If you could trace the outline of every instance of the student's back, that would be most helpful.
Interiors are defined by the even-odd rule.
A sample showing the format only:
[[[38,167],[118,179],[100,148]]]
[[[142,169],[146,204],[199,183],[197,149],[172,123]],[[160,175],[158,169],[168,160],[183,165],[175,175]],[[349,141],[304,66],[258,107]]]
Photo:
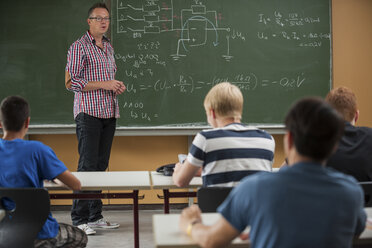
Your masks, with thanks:
[[[44,179],[52,180],[58,175],[64,172],[66,168],[59,160],[51,159],[50,158],[54,153],[50,148],[37,141],[27,141],[19,139],[9,140],[0,139],[0,187],[29,187],[42,188]],[[49,238],[51,233],[58,233],[58,223],[52,216],[50,212],[49,215],[42,229],[38,235],[38,239]]]
[[[340,141],[337,149],[335,153],[331,156],[327,162],[327,166],[335,169],[346,174],[353,176],[360,182],[372,180],[372,128],[364,127],[358,127],[354,126],[347,122],[345,126],[344,134]]]
[[[8,140],[0,139],[0,187],[43,187],[43,179],[51,180],[55,178],[55,176],[60,174],[67,169],[61,161],[55,159],[55,153],[47,146],[37,141],[28,141],[20,139]]]
[[[204,187],[218,186],[219,187],[232,187],[237,185],[242,178],[260,171],[271,171],[273,161],[275,145],[273,137],[265,131],[257,128],[239,123],[233,123],[224,127],[203,131],[197,135],[191,147],[188,157],[188,161],[203,168],[202,177]],[[195,151],[203,151],[201,154]]]
[[[250,239],[252,247],[302,247],[333,248],[351,247],[351,240],[354,235],[363,231],[363,224],[357,222],[360,213],[355,210],[362,210],[362,191],[353,178],[323,167],[319,164],[309,163],[298,163],[291,167],[287,167],[276,173],[261,173],[250,177],[243,181],[239,187],[229,196],[239,200],[229,202],[230,207],[234,207],[228,212],[236,214],[224,216],[231,219],[233,223],[242,223],[243,230],[247,222],[251,225]],[[238,211],[245,208],[246,212]],[[250,219],[251,215],[255,218]]]

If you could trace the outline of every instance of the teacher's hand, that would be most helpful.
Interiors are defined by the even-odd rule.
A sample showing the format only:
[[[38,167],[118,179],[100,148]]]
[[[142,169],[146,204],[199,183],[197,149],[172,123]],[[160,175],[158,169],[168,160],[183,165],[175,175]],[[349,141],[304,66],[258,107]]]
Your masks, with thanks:
[[[116,80],[109,80],[111,81],[106,81],[102,86],[102,88],[106,90],[110,90],[116,93],[116,94],[120,94],[124,92],[126,88],[123,82]]]
[[[126,87],[123,83],[123,82],[120,83],[122,84],[119,89],[114,92],[118,95],[119,95],[123,93],[126,89]]]

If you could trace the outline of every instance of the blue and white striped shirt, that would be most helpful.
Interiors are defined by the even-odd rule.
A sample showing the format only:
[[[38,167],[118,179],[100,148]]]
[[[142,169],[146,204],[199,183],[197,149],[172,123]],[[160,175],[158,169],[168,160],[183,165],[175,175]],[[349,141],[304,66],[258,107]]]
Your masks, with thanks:
[[[273,161],[275,146],[275,142],[272,136],[266,132],[257,128],[248,126],[238,123],[233,123],[221,128],[206,130],[198,133],[193,142],[187,158],[188,162],[203,169],[202,175],[204,187],[216,186],[221,187],[228,187],[237,185],[241,179],[248,175],[252,174],[259,171],[271,171]]]

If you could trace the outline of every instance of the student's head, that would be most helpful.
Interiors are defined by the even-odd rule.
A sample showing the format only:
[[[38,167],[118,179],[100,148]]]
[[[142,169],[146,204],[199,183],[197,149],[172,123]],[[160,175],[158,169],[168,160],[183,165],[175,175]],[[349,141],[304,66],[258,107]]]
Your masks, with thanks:
[[[30,111],[28,102],[24,98],[17,96],[9,96],[4,99],[1,103],[0,109],[0,119],[2,127],[5,131],[9,131],[16,132],[21,131],[23,127],[25,127],[26,122],[30,115]]]
[[[213,111],[214,117],[225,118],[232,118],[240,120],[242,115],[243,105],[243,96],[239,88],[232,84],[227,82],[223,82],[216,85],[209,91],[205,98],[204,102],[204,106],[208,117],[208,112]]]
[[[87,21],[89,26],[90,31],[93,36],[98,35],[102,35],[106,33],[109,27],[110,21],[109,11],[107,7],[104,3],[95,3],[88,11],[88,17]]]
[[[358,118],[358,112],[356,98],[355,94],[348,88],[344,87],[340,87],[335,89],[334,89],[329,92],[326,97],[326,101],[332,106],[343,116],[344,120],[349,121],[347,122],[352,122]]]
[[[285,119],[285,127],[287,132],[285,138],[285,149],[287,154],[290,149],[294,148],[299,155],[313,161],[323,162],[325,160],[329,157],[335,148],[343,132],[344,126],[344,122],[339,114],[326,102],[320,98],[304,98],[294,104],[289,111]]]

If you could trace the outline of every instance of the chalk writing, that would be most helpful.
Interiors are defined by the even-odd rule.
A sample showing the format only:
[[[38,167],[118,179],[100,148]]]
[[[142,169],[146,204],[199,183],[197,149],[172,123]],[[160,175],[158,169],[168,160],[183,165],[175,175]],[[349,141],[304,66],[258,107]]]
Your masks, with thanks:
[[[278,11],[274,11],[274,13],[272,13],[272,16],[268,15],[262,13],[258,14],[258,22],[263,24],[266,25],[274,24],[283,27],[288,26],[292,27],[295,26],[299,26],[310,25],[316,23],[320,23],[320,17],[316,16],[301,16],[300,14],[296,13],[290,13],[284,14]]]
[[[150,122],[155,118],[158,118],[158,113],[152,114],[144,110],[145,104],[141,101],[136,101],[132,102],[128,101],[125,101],[123,105],[121,107],[126,115],[127,118],[135,119],[139,119]]]
[[[285,14],[278,11],[274,11],[271,16],[263,13],[258,14],[258,23],[263,25],[263,30],[257,32],[257,39],[265,41],[263,40],[277,39],[291,41],[298,41],[294,44],[299,47],[312,47],[314,48],[322,46],[322,39],[327,39],[329,44],[330,33],[319,33],[309,32],[307,33],[297,29],[294,31],[288,31],[283,28],[300,27],[307,25],[316,25],[321,23],[320,17],[316,16],[304,16],[297,13],[289,13]],[[284,30],[274,32],[265,30],[265,27],[271,27],[274,25],[278,26]],[[312,39],[317,39],[317,41],[309,41]]]
[[[271,87],[298,88],[302,86],[306,79],[303,72],[294,77],[286,76],[276,79],[259,78],[255,73],[242,73],[237,75],[218,77],[214,76],[210,81],[205,82],[196,80],[191,75],[179,75],[178,80],[174,81],[163,79],[157,79],[154,83],[153,81],[147,82],[143,82],[137,85],[130,83],[127,84],[127,92],[134,95],[140,91],[153,91],[153,93],[171,90],[176,90],[180,93],[192,94],[196,91],[204,89],[208,89],[221,82],[229,82],[236,85],[243,91],[253,91],[261,87]],[[133,106],[128,104],[126,101],[124,106]]]
[[[124,81],[128,90],[119,98],[123,119],[137,120],[135,123],[156,123],[164,118],[180,118],[167,110],[179,109],[187,112],[189,116],[197,109],[202,107],[203,98],[210,88],[219,83],[227,81],[237,86],[245,96],[268,96],[280,101],[281,97],[298,97],[299,92],[313,93],[309,88],[320,88],[317,82],[330,82],[329,56],[331,36],[328,16],[313,10],[315,5],[312,1],[323,4],[320,0],[305,1],[299,0],[302,4],[311,8],[299,8],[300,4],[290,4],[285,8],[279,7],[273,0],[273,6],[262,5],[260,0],[234,0],[239,2],[233,4],[227,0],[113,0],[112,4],[113,10],[113,33],[118,80]],[[243,6],[240,10],[239,5]]]
[[[160,34],[164,32],[174,32],[179,39],[175,42],[177,43],[175,53],[169,55],[176,61],[187,55],[189,51],[196,47],[204,46],[210,43],[215,46],[222,45],[226,47],[225,50],[227,54],[223,54],[220,56],[229,62],[233,57],[230,53],[230,45],[229,38],[223,40],[219,40],[220,32],[228,33],[228,37],[235,39],[246,40],[245,36],[239,31],[234,29],[230,35],[231,27],[220,27],[218,22],[223,20],[223,15],[215,10],[208,10],[207,6],[201,1],[194,2],[194,4],[190,4],[189,8],[181,8],[178,13],[174,13],[174,8],[173,1],[163,2],[159,5],[156,1],[147,2],[142,6],[134,6],[127,1],[119,0],[116,7],[118,17],[117,22],[117,33],[124,33],[131,32],[134,38],[141,38],[143,34]],[[138,46],[138,50],[148,49],[149,45],[140,43]],[[176,20],[182,21],[176,23]],[[140,62],[135,65],[139,66]],[[157,49],[160,44],[157,44]]]

